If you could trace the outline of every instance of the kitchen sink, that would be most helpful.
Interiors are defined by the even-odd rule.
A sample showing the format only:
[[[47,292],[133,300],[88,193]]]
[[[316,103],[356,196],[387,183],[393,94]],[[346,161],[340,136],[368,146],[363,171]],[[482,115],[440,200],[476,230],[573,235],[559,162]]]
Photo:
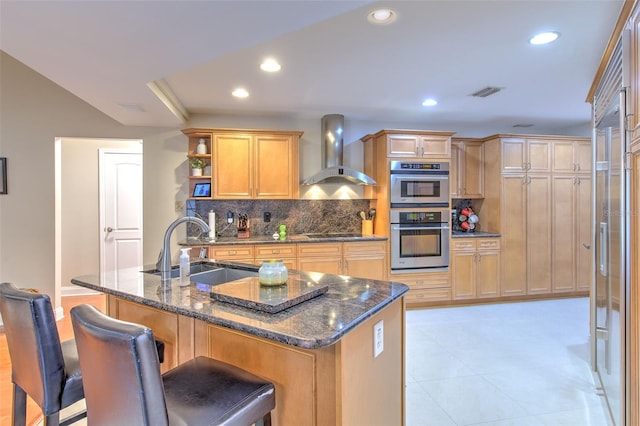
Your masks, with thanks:
[[[190,280],[195,283],[213,285],[217,285],[249,277],[258,277],[258,272],[249,270],[230,268],[218,268],[215,269],[197,273],[191,275]]]
[[[195,262],[190,264],[190,272],[192,275],[195,274],[217,269],[220,269],[220,267],[215,265],[210,264],[207,262]],[[171,270],[171,278],[178,278],[180,273],[179,266],[173,266]],[[160,275],[160,273],[156,268],[151,270],[146,270],[142,272],[156,275]]]

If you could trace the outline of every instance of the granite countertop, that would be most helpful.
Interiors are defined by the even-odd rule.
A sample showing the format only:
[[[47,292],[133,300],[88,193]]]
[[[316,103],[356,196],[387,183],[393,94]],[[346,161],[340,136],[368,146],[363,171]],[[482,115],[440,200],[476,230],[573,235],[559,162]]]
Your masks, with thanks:
[[[290,270],[289,277],[316,285],[328,285],[326,293],[277,313],[268,313],[216,300],[210,297],[211,286],[194,282],[184,287],[179,286],[179,279],[172,279],[170,283],[163,284],[159,276],[134,269],[126,269],[107,273],[103,282],[98,275],[79,276],[70,280],[73,284],[166,311],[182,315],[294,346],[312,349],[330,346],[367,319],[406,293],[409,288],[403,283],[354,278],[345,276]],[[258,266],[228,262],[204,261],[214,266],[229,267],[257,271]]]
[[[501,237],[501,233],[496,233],[480,231],[469,232],[459,231],[452,231],[452,238],[482,238]]]
[[[317,234],[295,234],[287,235],[286,240],[275,239],[271,236],[252,236],[248,238],[226,237],[219,237],[214,241],[209,239],[191,238],[179,242],[179,245],[184,246],[218,245],[241,244],[272,244],[301,243],[339,242],[383,241],[386,241],[389,237],[372,235],[368,236],[364,236],[357,234],[345,234],[339,233],[333,234],[329,233],[321,236]]]

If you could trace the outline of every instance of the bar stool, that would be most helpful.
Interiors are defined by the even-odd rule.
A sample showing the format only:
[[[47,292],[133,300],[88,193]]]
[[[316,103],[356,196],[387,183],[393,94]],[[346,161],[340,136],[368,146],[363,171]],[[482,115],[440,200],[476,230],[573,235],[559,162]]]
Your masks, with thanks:
[[[265,426],[271,424],[271,411],[275,406],[275,392],[273,384],[237,367],[206,357],[198,357],[180,365],[161,375],[152,330],[144,326],[111,318],[90,305],[80,305],[71,309],[71,317],[77,344],[83,376],[89,424],[93,426],[120,424],[159,425],[249,425],[261,420]]]
[[[19,289],[9,283],[1,283],[0,288],[0,312],[3,320],[11,362],[13,393],[12,425],[26,425],[26,396],[28,395],[37,403],[45,417],[44,422],[46,426],[67,425],[87,416],[85,410],[60,421],[60,410],[82,400],[84,396],[82,378],[76,347],[74,339],[60,342],[55,318],[49,296]]]

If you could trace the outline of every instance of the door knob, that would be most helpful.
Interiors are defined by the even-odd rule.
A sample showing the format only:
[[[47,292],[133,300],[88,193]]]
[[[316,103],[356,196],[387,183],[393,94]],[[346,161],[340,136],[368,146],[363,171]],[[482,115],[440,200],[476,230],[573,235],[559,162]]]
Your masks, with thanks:
[[[109,233],[113,231],[113,228],[112,227],[108,227],[104,229],[106,230],[105,231]]]

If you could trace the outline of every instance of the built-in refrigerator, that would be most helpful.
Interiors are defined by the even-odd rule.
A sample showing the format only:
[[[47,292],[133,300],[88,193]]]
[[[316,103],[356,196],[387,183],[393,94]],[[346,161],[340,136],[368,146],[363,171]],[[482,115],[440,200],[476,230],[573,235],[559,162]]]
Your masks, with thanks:
[[[628,393],[629,303],[630,268],[629,261],[629,192],[630,171],[627,163],[628,137],[625,127],[627,121],[626,110],[626,92],[623,75],[623,50],[620,44],[594,101],[594,123],[593,146],[594,169],[593,190],[593,216],[594,266],[591,299],[591,312],[592,366],[600,389],[615,425],[626,425],[629,413],[626,401]]]

